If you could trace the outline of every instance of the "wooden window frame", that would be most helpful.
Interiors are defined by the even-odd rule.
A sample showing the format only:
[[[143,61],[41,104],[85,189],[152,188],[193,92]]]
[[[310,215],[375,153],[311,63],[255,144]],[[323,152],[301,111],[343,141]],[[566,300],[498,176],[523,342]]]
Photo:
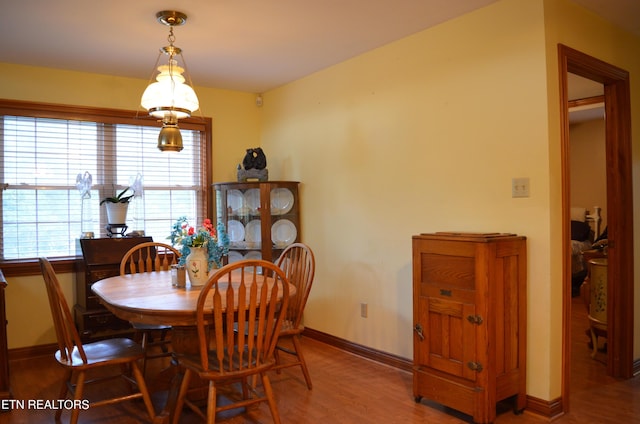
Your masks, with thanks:
[[[147,115],[146,112],[56,104],[0,99],[0,114],[7,115],[73,120],[132,125],[155,126],[159,125],[156,119]],[[206,145],[203,151],[205,155],[202,180],[206,186],[203,191],[203,208],[209,216],[213,216],[213,208],[211,187],[212,183],[212,119],[203,117],[193,117],[180,120],[180,128],[201,131]],[[0,266],[6,277],[37,275],[41,273],[37,257],[33,259],[0,260]],[[51,258],[51,261],[57,273],[64,273],[75,272],[76,263],[80,258],[77,256]]]

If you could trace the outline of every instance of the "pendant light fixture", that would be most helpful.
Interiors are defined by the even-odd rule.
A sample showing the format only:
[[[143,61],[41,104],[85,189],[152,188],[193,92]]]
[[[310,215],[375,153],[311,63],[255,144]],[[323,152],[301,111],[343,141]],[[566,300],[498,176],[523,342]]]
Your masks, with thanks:
[[[175,37],[173,33],[173,27],[185,24],[188,17],[183,13],[174,11],[161,11],[156,14],[157,21],[169,27],[168,45],[160,49],[154,68],[159,72],[155,81],[148,86],[142,95],[141,104],[151,115],[162,121],[162,127],[158,139],[158,148],[162,151],[178,152],[183,149],[182,138],[178,125],[178,120],[190,117],[192,112],[196,111],[199,107],[198,99],[193,89],[191,79],[187,71],[188,84],[183,74],[186,70],[186,64],[182,55],[182,50],[174,45]],[[168,63],[158,66],[162,55],[168,56]],[[184,68],[178,64],[178,55]]]

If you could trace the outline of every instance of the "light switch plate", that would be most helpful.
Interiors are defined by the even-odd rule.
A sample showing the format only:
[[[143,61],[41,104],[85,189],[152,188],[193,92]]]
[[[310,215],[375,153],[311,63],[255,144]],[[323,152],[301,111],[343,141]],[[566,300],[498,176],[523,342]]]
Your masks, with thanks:
[[[520,178],[512,178],[512,198],[516,198],[529,197],[529,177],[522,177]]]

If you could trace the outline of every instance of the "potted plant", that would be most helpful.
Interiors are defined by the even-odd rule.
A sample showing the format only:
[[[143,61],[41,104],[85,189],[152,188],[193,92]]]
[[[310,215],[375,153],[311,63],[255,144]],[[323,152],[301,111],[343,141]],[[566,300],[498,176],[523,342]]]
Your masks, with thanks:
[[[126,193],[132,189],[127,187],[115,196],[104,198],[99,205],[106,204],[108,224],[117,225],[125,224],[128,205],[135,193],[130,195],[125,196]]]

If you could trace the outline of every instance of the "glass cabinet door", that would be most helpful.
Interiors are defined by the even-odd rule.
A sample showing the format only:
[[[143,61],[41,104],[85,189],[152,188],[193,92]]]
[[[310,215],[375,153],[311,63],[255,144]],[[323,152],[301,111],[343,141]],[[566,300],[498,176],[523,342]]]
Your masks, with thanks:
[[[215,183],[216,197],[217,219],[225,224],[229,236],[230,244],[228,262],[233,262],[243,259],[264,259],[272,261],[276,260],[283,249],[289,245],[300,240],[300,231],[298,189],[298,182],[276,181],[273,182],[237,183]]]

